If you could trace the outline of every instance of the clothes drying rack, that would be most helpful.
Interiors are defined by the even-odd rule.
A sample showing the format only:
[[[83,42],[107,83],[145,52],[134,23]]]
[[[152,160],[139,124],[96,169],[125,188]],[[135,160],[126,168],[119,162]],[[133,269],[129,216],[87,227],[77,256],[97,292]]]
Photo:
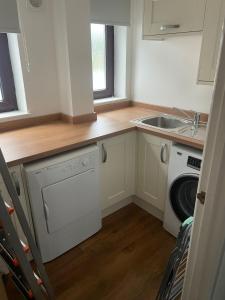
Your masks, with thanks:
[[[32,235],[17,193],[16,189],[14,185],[8,168],[1,150],[0,148],[0,173],[12,202],[12,206],[5,201],[0,192],[0,256],[8,268],[14,283],[25,299],[33,299],[37,300],[50,299],[55,299],[52,287],[51,286],[37,247]],[[19,239],[11,218],[14,213],[17,217],[25,236],[26,236],[28,245]],[[28,258],[28,253],[31,253],[33,260],[31,264]]]
[[[180,231],[177,240],[175,249],[172,252],[161,284],[156,300],[177,300],[181,298],[183,287],[184,279],[186,268],[188,253],[190,241],[191,231],[193,221],[193,217],[189,217],[181,226]]]

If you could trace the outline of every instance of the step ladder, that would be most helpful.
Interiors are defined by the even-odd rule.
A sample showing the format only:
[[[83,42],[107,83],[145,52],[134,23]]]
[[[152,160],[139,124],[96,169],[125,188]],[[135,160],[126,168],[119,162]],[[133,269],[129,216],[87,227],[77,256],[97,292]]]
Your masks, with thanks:
[[[7,266],[11,274],[11,277],[15,285],[24,297],[26,299],[33,299],[37,300],[50,299],[55,299],[52,287],[51,286],[44,266],[42,262],[40,254],[32,235],[22,207],[15,187],[3,155],[0,148],[0,173],[12,201],[12,206],[5,202],[0,192],[0,256]],[[16,214],[25,236],[26,236],[28,245],[19,239],[11,218],[12,214]],[[28,253],[31,253],[33,259],[32,263],[29,262]]]

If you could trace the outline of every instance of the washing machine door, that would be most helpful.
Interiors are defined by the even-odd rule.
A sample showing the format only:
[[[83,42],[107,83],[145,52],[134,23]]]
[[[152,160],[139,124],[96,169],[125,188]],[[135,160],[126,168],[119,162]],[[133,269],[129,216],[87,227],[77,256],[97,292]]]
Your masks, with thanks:
[[[171,186],[170,191],[170,197],[171,205],[176,215],[181,222],[185,221],[188,217],[193,216],[194,212],[196,197],[198,185],[199,178],[198,175],[194,174],[184,174],[176,179]]]

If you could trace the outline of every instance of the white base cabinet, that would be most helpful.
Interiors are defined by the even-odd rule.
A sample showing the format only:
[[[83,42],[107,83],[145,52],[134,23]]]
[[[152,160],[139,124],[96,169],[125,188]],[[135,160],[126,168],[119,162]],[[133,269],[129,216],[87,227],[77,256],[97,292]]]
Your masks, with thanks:
[[[110,212],[112,207],[119,209],[121,205],[127,205],[132,199],[130,197],[136,194],[140,198],[153,206],[163,213],[166,196],[167,174],[171,142],[155,136],[145,133],[134,131],[105,139],[98,142],[100,158],[100,185],[101,207],[102,211]],[[27,194],[25,177],[23,175],[23,166],[10,167],[10,170],[25,214],[32,231],[33,227],[32,218],[29,201],[29,198]],[[21,228],[16,215],[11,215],[20,239],[26,242],[26,239]],[[10,204],[12,203],[2,179],[0,177],[0,190],[4,200]]]
[[[168,165],[171,143],[168,141],[158,137],[143,133],[139,133],[138,138],[138,156],[137,185],[137,196],[144,200],[161,211],[164,211],[166,196]]]
[[[101,205],[103,211],[111,206],[115,205],[122,200],[134,194],[135,190],[135,164],[136,142],[136,131],[128,133],[109,138],[103,140],[98,143],[100,150],[100,171],[101,193]]]

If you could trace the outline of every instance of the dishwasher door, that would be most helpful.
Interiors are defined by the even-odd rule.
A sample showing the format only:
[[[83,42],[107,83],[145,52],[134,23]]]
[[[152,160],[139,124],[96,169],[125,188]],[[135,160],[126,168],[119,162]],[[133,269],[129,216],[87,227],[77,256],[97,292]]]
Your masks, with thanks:
[[[62,229],[70,224],[75,222],[81,219],[94,210],[98,204],[98,200],[95,195],[92,194],[95,189],[95,181],[93,177],[95,175],[94,168],[86,172],[79,174],[43,188],[42,191],[43,202],[46,220],[46,224],[47,228],[49,234],[52,234]]]

